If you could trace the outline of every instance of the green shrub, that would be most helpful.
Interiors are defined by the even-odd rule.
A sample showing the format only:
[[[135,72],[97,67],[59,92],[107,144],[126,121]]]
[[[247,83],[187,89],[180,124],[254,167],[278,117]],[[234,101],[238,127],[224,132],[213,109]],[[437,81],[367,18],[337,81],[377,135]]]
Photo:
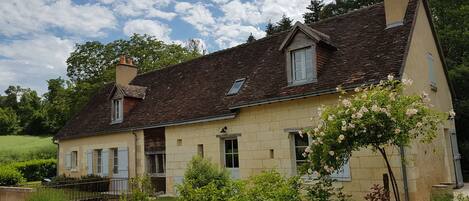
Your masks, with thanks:
[[[459,194],[456,196],[456,200],[459,201],[469,201],[469,196],[463,194]]]
[[[30,197],[26,200],[29,201],[68,201],[66,194],[63,191],[55,189],[39,188],[38,188],[36,192],[32,193]]]
[[[224,186],[230,178],[228,171],[224,169],[220,170],[217,166],[213,164],[209,161],[200,157],[201,156],[195,156],[190,162],[185,173],[184,177],[184,181],[190,183],[193,188],[199,188],[207,185],[212,182],[218,187]]]
[[[195,156],[188,165],[187,169],[185,173],[183,183],[177,186],[178,191],[180,195],[178,200],[185,201],[193,200],[198,201],[221,200],[221,201],[230,199],[230,198],[237,190],[232,188],[237,188],[240,186],[238,182],[234,182],[230,180],[229,173],[223,169],[221,170],[216,166],[210,163],[211,162],[198,156]]]
[[[262,201],[266,200],[273,201],[281,201],[285,200],[296,201],[300,201],[300,185],[298,177],[287,178],[283,177],[280,173],[274,170],[269,171],[265,171],[258,175],[254,176],[247,180],[245,196],[244,200],[255,201]]]
[[[155,190],[151,181],[149,177],[145,176],[146,177],[136,177],[131,179],[130,182],[131,193],[129,194],[125,194],[119,197],[119,201],[150,201],[154,191]]]
[[[51,182],[44,184],[50,187],[57,188],[75,189],[76,190],[90,192],[105,192],[109,190],[110,181],[109,178],[96,175],[89,175],[83,176],[79,178],[72,177],[68,177],[64,175],[59,175],[61,176],[54,177]]]
[[[333,187],[332,181],[333,180],[328,177],[321,177],[317,180],[315,180],[313,184],[304,185],[307,193],[306,194],[306,200],[315,201],[349,201],[351,196],[349,195],[344,194],[342,191],[343,188],[339,188]]]
[[[4,167],[0,167],[0,186],[10,186],[17,185],[20,183],[25,181],[25,180],[20,172],[15,169],[8,166],[2,166]]]
[[[43,159],[41,160],[33,160],[22,162],[15,163],[8,165],[11,167],[19,171],[27,181],[39,181],[43,179],[44,178],[51,178],[55,176],[56,174],[56,169],[57,163],[55,159]]]

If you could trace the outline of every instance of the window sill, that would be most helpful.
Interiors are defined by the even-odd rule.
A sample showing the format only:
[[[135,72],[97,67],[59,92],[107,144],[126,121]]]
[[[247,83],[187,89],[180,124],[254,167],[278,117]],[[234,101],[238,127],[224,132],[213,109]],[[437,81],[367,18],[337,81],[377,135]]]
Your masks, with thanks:
[[[288,85],[288,87],[294,87],[304,85],[313,83],[317,82],[317,79],[315,79],[311,80],[294,82]]]
[[[111,125],[114,124],[118,124],[123,122],[123,120],[121,119],[119,120],[115,120],[110,123]]]
[[[330,177],[333,181],[338,182],[350,182],[352,181],[351,177]],[[315,182],[313,181],[319,177],[316,176],[309,176],[306,175],[299,177],[307,183]]]

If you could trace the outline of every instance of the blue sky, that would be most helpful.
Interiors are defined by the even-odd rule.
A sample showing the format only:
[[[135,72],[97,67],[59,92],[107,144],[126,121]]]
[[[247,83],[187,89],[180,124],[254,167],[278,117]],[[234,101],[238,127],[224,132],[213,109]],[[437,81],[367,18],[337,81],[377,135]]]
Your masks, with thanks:
[[[309,1],[305,0],[208,0],[204,1],[192,0],[87,0],[9,0],[0,2],[0,92],[4,91],[8,85],[18,85],[36,90],[41,94],[45,92],[47,88],[46,80],[60,76],[66,78],[66,59],[76,43],[81,43],[85,41],[97,40],[105,43],[116,39],[125,38],[135,33],[152,35],[165,42],[183,44],[190,38],[198,39],[211,52],[237,45],[244,42],[251,32],[257,39],[265,36],[263,29],[269,20],[276,21],[284,14],[295,20],[302,21],[302,16]]]

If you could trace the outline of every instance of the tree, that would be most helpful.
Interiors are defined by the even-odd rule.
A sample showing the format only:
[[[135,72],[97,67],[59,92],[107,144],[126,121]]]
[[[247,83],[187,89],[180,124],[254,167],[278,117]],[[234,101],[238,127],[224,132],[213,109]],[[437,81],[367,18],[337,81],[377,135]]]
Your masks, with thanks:
[[[328,4],[324,6],[321,12],[320,17],[322,19],[323,19],[334,16],[344,14],[351,11],[368,6],[384,1],[382,0],[335,0],[337,1]]]
[[[266,35],[269,36],[275,33],[276,33],[289,30],[292,28],[292,20],[289,18],[284,14],[280,20],[275,24],[277,25],[272,24],[270,20],[266,26]]]
[[[189,50],[177,44],[166,44],[152,36],[135,34],[128,40],[116,40],[107,44],[103,44],[96,41],[77,44],[74,51],[72,52],[67,60],[67,74],[71,81],[75,84],[82,82],[95,83],[102,83],[114,80],[114,69],[117,64],[120,55],[126,55],[134,59],[134,63],[138,68],[140,74],[149,71],[163,68],[167,66],[192,59],[200,55],[197,49]]]
[[[19,120],[14,110],[10,108],[1,108],[0,106],[0,135],[14,135],[18,133],[21,129]]]
[[[248,38],[246,42],[246,43],[250,43],[255,41],[256,40],[254,36],[251,34],[253,33],[251,33]]]
[[[445,58],[445,61],[449,70],[449,77],[452,83],[456,93],[455,108],[457,112],[457,115],[455,119],[457,132],[459,133],[458,138],[459,147],[462,154],[462,168],[469,171],[469,135],[463,135],[469,132],[469,127],[467,126],[469,123],[469,83],[468,79],[469,73],[469,51],[467,47],[469,46],[469,30],[466,28],[469,27],[469,20],[467,20],[467,16],[469,16],[469,2],[462,0],[453,0],[449,1],[441,0],[430,0],[430,8],[432,12],[432,15]]]
[[[403,95],[404,88],[411,84],[411,80],[396,81],[390,74],[387,81],[382,81],[377,85],[373,85],[363,88],[356,88],[355,93],[348,98],[340,97],[338,105],[328,106],[321,109],[319,125],[313,129],[305,129],[300,135],[306,134],[312,138],[312,144],[306,148],[303,155],[311,162],[307,164],[308,172],[315,172],[321,175],[329,175],[344,165],[349,159],[354,151],[369,147],[380,153],[386,163],[396,201],[401,200],[395,176],[391,168],[385,148],[398,148],[408,146],[415,138],[425,143],[431,142],[437,135],[438,129],[442,122],[448,118],[448,114],[432,110],[429,101],[428,94],[416,95]],[[345,91],[338,89],[342,96],[346,95]],[[450,116],[454,117],[454,112],[449,111]]]
[[[266,26],[266,35],[269,36],[275,33],[276,33],[275,27],[270,20],[269,21]]]
[[[77,44],[74,51],[72,52],[67,60],[67,74],[71,81],[69,92],[70,100],[74,100],[71,104],[73,108],[69,108],[72,115],[81,109],[84,104],[88,101],[89,97],[93,94],[106,83],[114,81],[115,77],[115,66],[117,65],[119,56],[124,54],[134,59],[134,63],[138,68],[138,72],[142,73],[163,68],[168,66],[186,61],[194,58],[200,56],[200,49],[195,45],[195,41],[187,48],[177,44],[166,44],[152,36],[135,34],[127,40],[122,39],[113,41],[107,44],[103,44],[99,42],[86,42],[82,44]]]
[[[304,14],[303,15],[305,23],[308,24],[319,21],[321,16],[321,11],[324,6],[323,0],[311,0],[309,5],[306,8],[311,11]]]
[[[197,39],[193,38],[194,39],[190,39],[185,43],[185,47],[189,52],[200,53],[202,55],[204,55],[208,52],[202,40],[201,39]]]
[[[291,19],[284,14],[283,16],[282,14],[282,17],[278,23],[277,21],[276,31],[279,32],[290,30],[292,27],[292,19]]]

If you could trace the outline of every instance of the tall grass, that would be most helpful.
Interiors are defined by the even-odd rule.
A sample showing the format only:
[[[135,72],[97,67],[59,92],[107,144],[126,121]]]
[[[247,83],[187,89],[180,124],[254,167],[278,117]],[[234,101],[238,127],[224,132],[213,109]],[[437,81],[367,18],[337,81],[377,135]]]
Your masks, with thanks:
[[[22,136],[0,136],[0,165],[7,164],[13,162],[24,161],[36,159],[45,159],[56,158],[57,154],[57,146],[52,143],[51,137]]]

